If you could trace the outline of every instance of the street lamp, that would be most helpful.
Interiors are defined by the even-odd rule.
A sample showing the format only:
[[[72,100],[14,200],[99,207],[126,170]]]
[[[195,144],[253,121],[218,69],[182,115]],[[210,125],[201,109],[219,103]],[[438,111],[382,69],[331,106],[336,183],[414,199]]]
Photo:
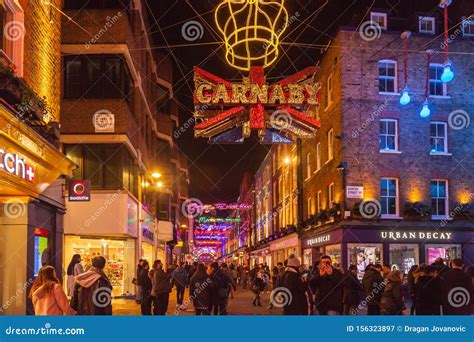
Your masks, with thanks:
[[[152,172],[152,177],[156,179],[162,178],[161,177],[162,175],[158,172],[154,172],[153,174]]]

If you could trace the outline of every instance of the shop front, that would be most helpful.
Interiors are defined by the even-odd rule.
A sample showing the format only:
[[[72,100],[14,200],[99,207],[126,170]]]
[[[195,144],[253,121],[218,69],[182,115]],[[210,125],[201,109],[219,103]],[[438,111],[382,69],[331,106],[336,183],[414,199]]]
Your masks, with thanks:
[[[340,268],[342,261],[342,229],[328,232],[309,234],[301,240],[303,252],[303,263],[307,266],[313,265],[318,262],[321,256],[326,255],[330,255],[334,266]]]
[[[62,191],[65,179],[58,179],[63,175],[68,175],[76,166],[59,152],[58,148],[47,141],[35,131],[18,119],[12,108],[0,102],[0,252],[0,289],[1,315],[22,315],[32,312],[30,303],[27,299],[28,292],[41,266],[46,265],[54,266],[58,274],[62,276],[62,244],[63,218],[65,207]]]
[[[141,218],[140,222],[141,240],[140,238],[141,246],[141,254],[140,258],[148,261],[151,265],[154,261],[156,257],[155,238],[155,221],[154,217],[150,214],[142,207]]]
[[[271,242],[270,245],[270,250],[272,257],[272,267],[276,265],[280,262],[283,263],[287,260],[289,256],[293,254],[297,256],[301,261],[301,254],[300,241],[297,234],[293,233],[285,237]]]
[[[265,245],[265,246],[251,252],[250,259],[251,264],[250,267],[252,268],[256,265],[262,264],[265,265],[265,264],[271,267],[272,261],[272,257],[270,251],[269,245]]]

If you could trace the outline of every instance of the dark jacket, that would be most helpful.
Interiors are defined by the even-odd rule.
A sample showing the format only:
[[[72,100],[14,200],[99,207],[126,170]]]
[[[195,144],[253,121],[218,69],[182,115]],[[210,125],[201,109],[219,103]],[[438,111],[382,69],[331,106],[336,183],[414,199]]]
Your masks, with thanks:
[[[445,288],[443,306],[443,314],[448,315],[471,315],[471,307],[469,299],[473,295],[472,282],[471,277],[461,269],[455,269],[453,268],[443,274]],[[463,303],[466,304],[459,307],[458,306]]]
[[[343,276],[341,272],[333,267],[333,271],[331,275],[325,274],[322,277],[318,272],[312,279],[310,284],[312,288],[316,291],[316,306],[319,311],[325,312],[329,310],[338,311],[336,312],[342,313],[343,291],[344,284],[343,283]]]
[[[441,315],[441,311],[443,287],[443,282],[439,276],[435,277],[434,278],[428,275],[421,275],[418,279],[414,288],[414,290],[416,301],[416,315]]]
[[[172,278],[172,285],[175,286],[175,285],[178,287],[185,287],[189,284],[188,281],[188,274],[184,268],[179,267],[173,271]]]
[[[366,271],[362,280],[362,285],[363,285],[366,297],[367,305],[379,305],[381,299],[384,292],[384,280],[381,274],[374,269],[370,269]]]
[[[141,285],[142,289],[142,293],[143,297],[149,296],[151,294],[152,288],[152,281],[149,276],[149,271],[146,269],[142,268],[139,275],[138,280]]]
[[[386,315],[401,315],[406,308],[404,304],[403,296],[402,291],[402,282],[389,282],[385,287],[380,303],[381,307],[381,314]]]
[[[211,278],[206,274],[199,274],[195,272],[190,281],[190,295],[193,299],[193,304],[196,309],[209,309],[211,302],[211,281],[210,283]]]
[[[221,269],[218,269],[215,273],[211,275],[211,282],[210,286],[211,298],[211,305],[223,305],[227,304],[228,298],[228,294],[230,282],[227,276],[223,273]]]
[[[265,288],[265,284],[263,279],[257,276],[257,277],[254,278],[252,282],[251,291],[255,293],[256,294],[262,292]]]
[[[171,278],[171,274],[166,272],[161,269],[156,269],[151,271],[150,272],[150,276],[152,280],[152,296],[157,296],[157,295],[170,293],[172,289]]]
[[[307,286],[303,282],[297,269],[291,267],[287,267],[282,276],[281,287],[287,289],[291,293],[291,297],[285,297],[285,294],[282,293],[283,299],[286,304],[283,308],[283,315],[308,315],[308,303],[306,295]]]
[[[79,275],[75,279],[76,283],[72,300],[71,301],[71,307],[76,310],[78,315],[112,315],[112,287],[108,278],[102,270],[94,267],[93,266],[90,270]]]
[[[360,301],[360,291],[363,290],[362,285],[358,279],[357,274],[354,274],[348,270],[344,276],[343,289],[343,298],[342,302],[347,305],[353,306],[357,306]]]
[[[414,271],[409,271],[407,275],[407,290],[408,292],[411,297],[415,296],[415,282]]]

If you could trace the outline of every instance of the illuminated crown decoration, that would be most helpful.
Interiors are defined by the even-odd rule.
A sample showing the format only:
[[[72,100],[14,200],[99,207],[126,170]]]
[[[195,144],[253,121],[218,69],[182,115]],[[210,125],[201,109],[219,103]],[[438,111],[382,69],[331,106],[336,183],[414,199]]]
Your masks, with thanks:
[[[219,30],[224,38],[226,50],[226,59],[229,64],[240,70],[248,71],[255,65],[269,66],[278,58],[279,52],[278,48],[281,36],[288,26],[288,13],[284,6],[284,0],[225,0],[220,3],[215,12],[215,20]]]

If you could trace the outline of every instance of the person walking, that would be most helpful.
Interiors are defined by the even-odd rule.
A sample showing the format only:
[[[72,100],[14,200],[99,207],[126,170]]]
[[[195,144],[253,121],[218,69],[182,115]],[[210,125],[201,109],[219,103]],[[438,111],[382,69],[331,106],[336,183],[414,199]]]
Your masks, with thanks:
[[[142,294],[142,290],[139,278],[143,265],[142,267],[144,260],[142,259],[141,258],[138,262],[137,268],[136,271],[136,276],[132,281],[132,283],[136,285],[137,289],[136,294],[136,302],[137,304],[141,304]]]
[[[350,265],[349,269],[344,276],[343,285],[343,300],[342,298],[343,306],[343,315],[355,315],[357,312],[357,308],[359,304],[360,300],[360,292],[363,288],[357,276],[357,272],[358,270],[356,265]]]
[[[205,316],[210,315],[211,297],[210,278],[206,271],[205,264],[199,263],[190,281],[190,298],[192,298],[193,303],[195,310],[195,314],[198,316]]]
[[[228,294],[230,283],[228,278],[222,271],[219,267],[218,262],[214,262],[208,266],[208,274],[211,279],[211,305],[212,309],[210,311],[215,315],[227,315]]]
[[[282,262],[278,262],[276,266],[273,268],[272,279],[272,288],[273,290],[279,287],[281,287],[281,281],[285,268]],[[271,300],[268,308],[271,309],[273,308],[273,304]]]
[[[71,307],[80,315],[112,315],[112,286],[107,276],[103,271],[106,265],[106,259],[102,256],[96,256],[92,261],[92,266],[88,271],[81,274],[76,277],[76,283],[73,297],[71,303]]]
[[[362,284],[364,288],[366,297],[367,307],[367,315],[380,315],[380,304],[381,298],[384,292],[384,287],[385,285],[384,280],[381,274],[382,268],[379,264],[375,265],[369,264],[366,269],[362,280]]]
[[[445,287],[445,291],[443,307],[443,315],[471,315],[471,304],[469,300],[465,301],[464,305],[459,305],[455,302],[456,298],[459,294],[464,294],[464,297],[468,298],[473,295],[472,280],[470,276],[465,272],[463,271],[464,263],[461,258],[456,258],[451,261],[451,269],[443,273],[441,277],[444,281]]]
[[[232,298],[233,300],[234,296],[234,291],[236,291],[236,284],[230,269],[228,267],[226,263],[223,263],[221,267],[221,272],[228,278],[229,282],[229,286],[228,297]]]
[[[151,315],[152,305],[153,298],[151,294],[152,290],[152,281],[149,276],[149,269],[150,267],[148,261],[144,260],[142,263],[142,267],[138,278],[141,285],[142,292],[141,307],[141,315]]]
[[[445,264],[443,258],[439,257],[437,258],[436,258],[434,262],[431,266],[432,266],[436,269],[438,276],[443,277],[444,273],[448,271],[449,271],[449,267]]]
[[[471,278],[471,289],[474,289],[474,266],[472,265],[468,267],[467,266],[466,272]],[[471,295],[470,298],[471,311],[471,315],[474,315],[474,295]]]
[[[171,273],[163,271],[163,263],[159,260],[155,260],[152,271],[150,272],[150,276],[152,280],[152,292],[151,294],[153,298],[153,315],[165,315],[168,309],[169,301],[169,295],[172,289],[171,278]]]
[[[441,315],[442,297],[439,295],[443,293],[443,281],[438,275],[437,269],[432,266],[426,266],[417,281],[414,287],[416,302],[416,315]]]
[[[176,306],[181,310],[183,309],[183,303],[185,290],[189,283],[188,280],[188,274],[185,269],[183,264],[181,262],[173,272],[172,277],[172,286],[176,287],[177,298],[177,302]]]
[[[252,302],[253,306],[259,306],[261,307],[260,295],[261,293],[264,289],[264,284],[263,267],[261,267],[254,277],[253,282],[251,286],[251,289],[254,294],[254,298]]]
[[[380,301],[381,311],[381,315],[396,315],[409,314],[405,306],[402,292],[403,274],[400,270],[394,270],[389,273],[386,278],[386,284]]]
[[[36,316],[72,315],[76,314],[76,311],[69,306],[67,297],[57,277],[54,267],[50,266],[43,266],[39,271],[38,275],[30,291],[29,297],[32,301],[34,308],[34,312]]]
[[[415,278],[414,273],[418,267],[418,265],[413,265],[410,269],[407,275],[407,290],[409,295],[412,302],[410,309],[410,315],[414,315],[415,311],[416,304],[415,285]]]
[[[75,277],[83,273],[84,271],[83,267],[81,263],[82,260],[80,254],[74,254],[68,266],[67,271],[67,295],[71,298],[74,292],[75,281]]]
[[[283,315],[308,315],[308,302],[306,296],[307,285],[303,281],[299,269],[301,264],[298,258],[293,254],[291,254],[288,259],[287,266],[282,277],[281,286],[283,291],[280,295],[285,304],[283,307]],[[277,299],[278,293],[274,293],[274,298]],[[287,296],[289,292],[290,296]]]
[[[341,315],[343,312],[343,276],[341,272],[333,267],[331,257],[325,255],[321,257],[320,261],[319,272],[316,276],[311,279],[310,285],[316,292],[316,307],[320,315]]]

